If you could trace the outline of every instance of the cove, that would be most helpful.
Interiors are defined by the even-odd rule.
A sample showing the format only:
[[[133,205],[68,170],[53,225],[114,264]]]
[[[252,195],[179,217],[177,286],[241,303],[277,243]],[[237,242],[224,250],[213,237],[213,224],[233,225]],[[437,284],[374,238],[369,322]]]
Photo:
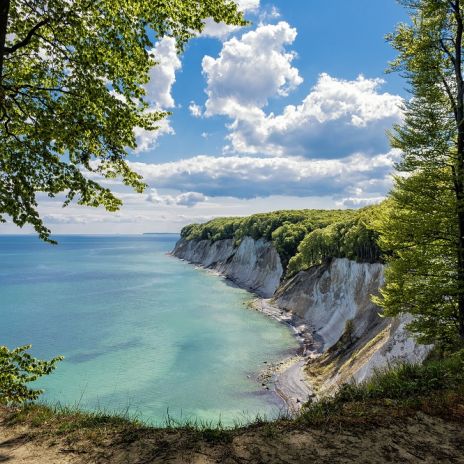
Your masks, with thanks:
[[[0,236],[0,344],[12,347],[31,343],[33,356],[48,358],[61,353],[66,358],[52,375],[39,383],[46,391],[41,401],[121,413],[126,411],[151,424],[163,425],[167,414],[177,420],[191,419],[226,424],[253,420],[256,415],[274,417],[282,407],[281,401],[257,382],[256,375],[267,363],[276,362],[297,348],[297,343],[289,328],[247,307],[252,294],[229,285],[224,279],[168,255],[179,237],[175,235],[146,235],[142,236],[59,236],[57,247],[44,244],[33,236]]]

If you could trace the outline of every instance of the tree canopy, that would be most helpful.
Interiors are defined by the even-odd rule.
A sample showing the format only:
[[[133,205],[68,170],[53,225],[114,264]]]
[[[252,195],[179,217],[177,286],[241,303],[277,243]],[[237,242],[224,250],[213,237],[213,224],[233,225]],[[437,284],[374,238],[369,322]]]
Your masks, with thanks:
[[[392,65],[392,70],[399,70],[410,84],[412,97],[406,106],[404,122],[396,127],[391,135],[392,146],[401,150],[403,155],[397,167],[398,173],[390,200],[377,224],[381,239],[381,245],[391,250],[386,273],[386,283],[377,301],[384,309],[387,315],[410,313],[416,317],[410,327],[424,341],[450,344],[464,338],[464,91],[462,52],[464,6],[462,0],[401,0],[411,13],[411,25],[400,24],[390,38],[392,45],[400,53]]]
[[[102,206],[111,211],[118,209],[122,202],[94,180],[96,175],[111,178],[119,177],[127,185],[140,192],[145,188],[140,176],[131,171],[125,160],[127,151],[136,147],[134,128],[156,130],[158,121],[167,114],[161,111],[151,111],[144,97],[149,69],[156,64],[156,57],[149,54],[154,42],[164,36],[175,37],[180,52],[188,40],[203,30],[206,17],[236,25],[246,24],[235,3],[229,0],[40,0],[0,0],[0,223],[9,218],[20,227],[31,223],[42,239],[48,239],[50,232],[43,223],[38,212],[37,193],[42,192],[52,197],[64,192],[64,206],[75,200],[81,205]]]
[[[280,256],[283,265],[287,270],[287,276],[321,263],[326,260],[337,257],[346,258],[367,262],[376,262],[382,260],[381,251],[377,244],[378,235],[374,228],[374,220],[382,206],[378,205],[365,208],[357,211],[351,210],[292,210],[258,214],[243,218],[234,217],[214,219],[204,224],[191,224],[182,229],[181,236],[188,240],[209,240],[234,239],[237,244],[246,236],[256,239],[262,238],[272,241]]]
[[[47,361],[34,358],[27,352],[31,347],[29,344],[10,351],[6,346],[0,346],[0,405],[15,405],[34,400],[38,398],[43,391],[39,389],[31,389],[28,385],[43,376],[50,374],[55,368],[57,363],[64,358],[59,356]]]

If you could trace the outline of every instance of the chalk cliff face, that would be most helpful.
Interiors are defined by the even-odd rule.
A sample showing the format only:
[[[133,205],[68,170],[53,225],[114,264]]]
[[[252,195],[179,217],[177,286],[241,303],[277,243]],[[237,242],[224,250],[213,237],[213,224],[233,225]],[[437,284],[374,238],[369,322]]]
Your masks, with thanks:
[[[432,345],[423,345],[419,344],[414,340],[406,329],[407,324],[412,320],[411,316],[404,316],[390,320],[385,330],[379,334],[379,339],[377,348],[365,363],[360,363],[358,369],[356,369],[352,376],[355,380],[360,381],[367,379],[373,373],[375,369],[383,368],[396,362],[421,363],[426,357],[432,348]]]
[[[176,244],[173,255],[177,257],[218,271],[240,286],[250,290],[265,298],[271,297],[279,286],[283,271],[279,255],[272,244],[263,239],[255,240],[249,237],[245,237],[238,246],[234,246],[233,240],[229,239],[214,242],[207,240],[193,240],[189,241],[182,239]]]
[[[347,320],[353,321],[353,336],[358,337],[372,329],[372,327],[379,324],[381,320],[378,315],[379,309],[371,302],[370,295],[376,294],[383,281],[383,264],[359,263],[345,259],[334,259],[330,263],[314,267],[307,271],[301,272],[291,279],[280,288],[274,297],[275,304],[284,309],[290,310],[306,322],[322,340],[323,350],[327,350],[337,342],[344,332]]]
[[[342,383],[352,380],[361,381],[366,379],[379,369],[385,368],[397,362],[419,363],[423,361],[432,347],[418,344],[406,330],[406,326],[412,319],[408,316],[397,318],[384,318],[380,316],[381,309],[372,303],[371,296],[377,294],[384,280],[384,265],[377,263],[359,263],[345,259],[334,259],[329,263],[314,267],[307,271],[301,272],[280,287],[272,300],[281,308],[290,311],[305,322],[319,343],[320,350],[324,353],[319,362],[321,369],[313,371],[321,376],[319,388],[321,393],[332,392]],[[351,327],[349,334],[345,333],[348,320]]]
[[[370,376],[376,369],[380,369],[399,361],[412,362],[423,362],[431,347],[417,344],[405,328],[410,318],[382,318],[378,307],[371,302],[371,295],[377,294],[384,280],[384,265],[377,263],[359,263],[345,259],[334,259],[327,263],[299,273],[287,281],[282,283],[283,270],[278,253],[272,244],[263,239],[255,240],[246,236],[237,247],[232,239],[213,242],[206,240],[179,240],[173,252],[174,256],[218,271],[242,287],[250,290],[265,298],[272,298],[272,303],[280,308],[293,314],[304,323],[313,336],[320,355],[319,370],[312,373],[319,376],[319,392],[324,393],[331,392],[344,382],[352,380],[362,381]],[[346,330],[348,320],[350,329],[348,334]]]

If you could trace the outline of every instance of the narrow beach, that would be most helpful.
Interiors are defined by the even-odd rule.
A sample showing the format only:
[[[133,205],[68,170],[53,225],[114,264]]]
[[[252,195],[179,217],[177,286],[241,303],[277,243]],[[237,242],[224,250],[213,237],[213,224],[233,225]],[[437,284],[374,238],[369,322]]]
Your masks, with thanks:
[[[270,299],[255,298],[251,303],[250,307],[274,319],[291,327],[300,345],[300,347],[294,355],[286,359],[275,365],[269,366],[261,376],[267,379],[272,386],[275,393],[285,402],[288,412],[293,415],[297,413],[301,409],[302,405],[314,396],[309,379],[304,369],[313,347],[313,341],[310,332],[304,322],[295,319],[294,315],[288,312],[284,311],[272,304]]]

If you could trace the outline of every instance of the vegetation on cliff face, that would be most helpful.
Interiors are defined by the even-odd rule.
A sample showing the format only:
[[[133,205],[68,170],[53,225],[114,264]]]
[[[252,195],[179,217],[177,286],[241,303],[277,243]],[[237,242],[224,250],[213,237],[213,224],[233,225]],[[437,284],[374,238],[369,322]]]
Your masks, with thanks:
[[[302,412],[297,421],[313,423],[330,421],[355,411],[358,417],[378,414],[381,405],[394,405],[403,413],[412,412],[419,409],[427,413],[437,413],[446,417],[453,417],[453,412],[456,412],[456,418],[462,419],[461,405],[464,400],[464,350],[439,354],[437,350],[422,364],[396,364],[385,369],[376,371],[372,377],[360,383],[348,383],[341,386],[334,396],[324,398],[319,401],[305,404]]]
[[[243,218],[220,218],[214,219],[204,224],[191,224],[182,229],[181,236],[188,240],[208,240],[215,241],[223,239],[233,239],[238,244],[244,237],[249,236],[256,240],[262,238],[273,242],[281,258],[284,267],[288,267],[288,275],[321,263],[325,260],[334,257],[342,257],[365,262],[375,262],[381,260],[381,251],[377,244],[378,235],[374,227],[374,219],[382,207],[378,205],[364,208],[358,211],[350,210],[300,210],[278,211],[270,213],[258,214]]]

